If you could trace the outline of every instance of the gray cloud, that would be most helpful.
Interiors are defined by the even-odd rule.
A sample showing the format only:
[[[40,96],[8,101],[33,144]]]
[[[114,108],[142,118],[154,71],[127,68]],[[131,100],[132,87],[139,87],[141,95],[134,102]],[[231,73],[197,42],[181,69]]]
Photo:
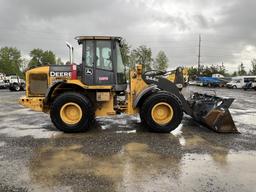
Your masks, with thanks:
[[[15,46],[22,50],[23,54],[28,54],[31,49],[39,47],[40,48],[53,50],[58,55],[65,59],[67,58],[67,50],[65,46],[66,40],[76,44],[73,38],[78,35],[120,35],[127,39],[134,47],[141,44],[145,44],[153,49],[154,53],[161,49],[166,51],[169,57],[171,68],[180,65],[192,65],[197,63],[197,54],[198,34],[202,33],[202,60],[203,64],[215,64],[223,62],[228,64],[229,69],[236,68],[240,61],[249,64],[250,58],[256,57],[252,52],[249,56],[247,60],[241,56],[247,46],[256,46],[256,37],[255,33],[256,27],[254,23],[255,17],[256,2],[252,0],[246,0],[242,1],[236,0],[226,2],[219,0],[212,1],[208,0],[179,0],[171,1],[165,0],[159,1],[153,0],[149,1],[145,0],[113,0],[109,1],[99,0],[90,1],[86,0],[76,0],[72,1],[54,0],[34,1],[36,0],[0,0],[0,46]]]

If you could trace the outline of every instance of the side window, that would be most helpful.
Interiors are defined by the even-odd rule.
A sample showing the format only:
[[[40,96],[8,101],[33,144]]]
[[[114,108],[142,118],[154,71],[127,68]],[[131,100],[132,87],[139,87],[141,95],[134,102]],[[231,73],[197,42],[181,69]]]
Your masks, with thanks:
[[[85,52],[85,65],[89,67],[92,67],[93,65],[93,47],[94,49],[93,45],[93,41],[86,41]]]
[[[110,41],[106,41],[102,40],[103,41],[96,41],[96,67],[102,69],[108,70],[112,70],[112,54],[111,43]]]

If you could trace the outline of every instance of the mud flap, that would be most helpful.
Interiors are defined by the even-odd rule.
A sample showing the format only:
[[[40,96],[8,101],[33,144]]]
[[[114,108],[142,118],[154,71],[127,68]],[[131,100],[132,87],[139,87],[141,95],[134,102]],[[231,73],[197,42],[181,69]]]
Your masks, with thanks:
[[[192,110],[192,115],[191,113],[192,118],[196,120],[198,122],[219,133],[239,133],[235,125],[232,117],[230,113],[229,108],[235,99],[231,98],[223,98],[215,96],[197,93],[194,93],[190,99],[188,101]]]

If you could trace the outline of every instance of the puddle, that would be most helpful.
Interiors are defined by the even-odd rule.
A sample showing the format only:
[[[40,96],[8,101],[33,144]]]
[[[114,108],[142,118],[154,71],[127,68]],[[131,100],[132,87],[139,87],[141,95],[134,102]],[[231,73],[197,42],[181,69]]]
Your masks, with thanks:
[[[231,153],[226,156],[225,164],[219,164],[212,160],[212,156],[207,155],[189,154],[185,155],[182,160],[183,164],[182,169],[183,171],[181,175],[180,179],[184,185],[184,189],[189,189],[189,191],[235,191],[239,192],[241,191],[246,192],[250,192],[254,191],[255,187],[255,182],[256,170],[255,166],[256,158],[255,153],[242,152],[240,153]]]
[[[70,179],[69,175],[76,175],[77,178],[93,178],[94,182],[89,179],[82,181],[89,185],[93,182],[100,183],[104,181],[106,187],[110,187],[112,191],[251,191],[255,185],[256,167],[255,169],[256,154],[252,152],[229,153],[220,147],[215,147],[215,152],[208,154],[187,153],[182,156],[171,154],[167,155],[163,155],[152,152],[149,146],[143,143],[128,143],[123,146],[119,153],[107,156],[91,156],[81,152],[83,145],[72,145],[68,147],[55,147],[50,145],[41,148],[36,151],[35,158],[31,160],[29,169],[31,180],[34,184],[51,187],[55,186],[61,183],[63,187],[69,187],[68,182],[71,186],[76,184],[76,180],[66,182]],[[204,139],[196,137],[186,141],[186,142],[192,145],[205,143]],[[96,184],[95,189],[98,189]]]
[[[36,152],[35,159],[32,159],[30,165],[30,171],[31,181],[34,183],[40,184],[44,186],[51,186],[56,185],[60,182],[65,183],[66,176],[71,172],[79,177],[93,177],[96,182],[100,182],[103,178],[110,183],[114,183],[115,189],[118,191],[126,191],[126,188],[132,188],[140,184],[140,182],[144,182],[145,186],[152,185],[151,180],[153,178],[158,178],[161,173],[169,172],[169,174],[173,176],[179,174],[179,167],[180,157],[170,156],[163,156],[151,152],[148,145],[141,143],[128,143],[121,149],[119,153],[109,156],[104,157],[90,156],[80,152],[81,146],[77,145],[73,145],[65,148],[61,148],[50,146],[43,147]],[[85,182],[91,182],[89,180]]]
[[[52,124],[48,119],[46,120],[43,118],[48,115],[42,114],[44,113],[40,114],[40,119],[38,116],[35,112],[31,112],[33,114],[26,113],[31,111],[24,110],[23,109],[19,110],[18,110],[9,117],[10,116],[4,117],[1,121],[0,130],[0,134],[2,134],[6,135],[10,137],[20,137],[31,136],[36,139],[43,138],[49,138],[57,136],[61,134],[61,132],[52,130],[51,129]],[[16,115],[14,115],[17,111],[17,114],[20,114],[20,112],[26,112],[21,114],[26,115],[24,118],[27,120],[25,120],[20,117]],[[38,121],[34,121],[37,120],[38,118]],[[27,117],[28,114],[29,117]]]
[[[21,125],[20,125],[18,128],[16,125],[16,128],[6,128],[0,129],[0,134],[4,134],[9,136],[10,137],[20,137],[31,136],[36,139],[45,138],[49,138],[58,136],[62,134],[61,132],[55,131],[48,131],[50,130],[40,128],[40,126]],[[13,127],[15,127],[14,125]]]
[[[181,123],[175,130],[171,131],[171,134],[177,137],[178,136],[182,134],[183,132],[182,133],[183,124]]]
[[[134,124],[136,124],[140,123],[140,119],[138,115],[130,115],[123,114],[112,117],[98,117],[96,118],[102,130],[106,130],[114,128],[119,129],[129,128],[129,129],[134,127]]]
[[[136,130],[129,130],[127,131],[117,131],[115,132],[120,134],[121,133],[128,133],[126,134],[132,133],[136,133]]]
[[[256,112],[251,114],[247,114],[237,115],[232,118],[237,122],[241,124],[241,123],[243,124],[252,125],[256,125]]]
[[[2,147],[7,143],[4,142],[0,142],[0,147]]]
[[[21,109],[10,111],[2,111],[4,112],[0,111],[0,116],[6,116],[4,117],[11,115],[17,115],[22,114],[31,115],[35,114],[35,112],[29,109],[25,108],[22,109]]]

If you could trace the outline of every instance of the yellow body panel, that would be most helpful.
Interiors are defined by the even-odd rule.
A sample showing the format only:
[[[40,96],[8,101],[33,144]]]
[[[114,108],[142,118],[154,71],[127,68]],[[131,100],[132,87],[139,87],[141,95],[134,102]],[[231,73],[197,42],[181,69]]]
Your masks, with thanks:
[[[19,99],[19,103],[22,105],[35,111],[42,112],[47,112],[48,110],[44,108],[43,102],[44,98],[45,97],[30,97],[24,96]]]
[[[94,89],[95,95],[95,99],[91,99],[96,101],[95,105],[96,107],[95,116],[102,116],[115,115],[116,111],[114,109],[114,101],[115,93],[116,92],[112,91],[113,86],[109,85],[87,85],[83,83],[79,80],[63,79],[67,84],[73,84],[79,86],[83,90],[84,88],[84,94],[82,91],[81,93],[86,95],[88,90],[93,91]],[[137,113],[138,109],[133,107],[133,103],[136,98],[142,90],[143,91],[148,85],[142,80],[142,65],[138,65],[136,70],[130,70],[130,82],[129,87],[126,94],[127,100],[125,105],[121,106],[121,110],[129,115]],[[43,102],[45,97],[37,97],[28,95],[28,91],[26,93],[26,97],[22,97],[19,102],[24,106],[36,111],[49,112],[48,106],[45,106]],[[48,78],[48,88],[56,79],[49,77],[49,66],[44,66],[29,70],[26,74],[27,84],[27,91],[29,87],[29,83],[28,79],[30,74],[47,74]],[[103,95],[99,94],[105,98],[97,100],[97,92],[101,94],[103,90],[106,91]],[[89,93],[88,96],[92,96]]]
[[[130,115],[138,113],[138,109],[133,107],[133,103],[134,101],[141,91],[143,91],[148,85],[143,81],[142,76],[142,65],[139,65],[138,64],[136,72],[135,70],[131,70],[130,73],[130,89],[128,92],[128,100],[126,113]]]
[[[116,111],[114,109],[114,97],[113,93],[110,93],[110,100],[108,101],[102,101],[104,102],[98,101],[97,103],[97,107],[95,113],[96,116],[103,116],[116,115]]]
[[[96,92],[96,101],[109,101],[110,99],[110,92]]]
[[[189,77],[188,73],[188,69],[189,68],[185,67],[183,69],[182,67],[182,72],[185,82],[187,82]],[[171,73],[173,74],[169,74],[166,78],[171,81],[174,82],[176,77],[175,74],[176,73]]]

